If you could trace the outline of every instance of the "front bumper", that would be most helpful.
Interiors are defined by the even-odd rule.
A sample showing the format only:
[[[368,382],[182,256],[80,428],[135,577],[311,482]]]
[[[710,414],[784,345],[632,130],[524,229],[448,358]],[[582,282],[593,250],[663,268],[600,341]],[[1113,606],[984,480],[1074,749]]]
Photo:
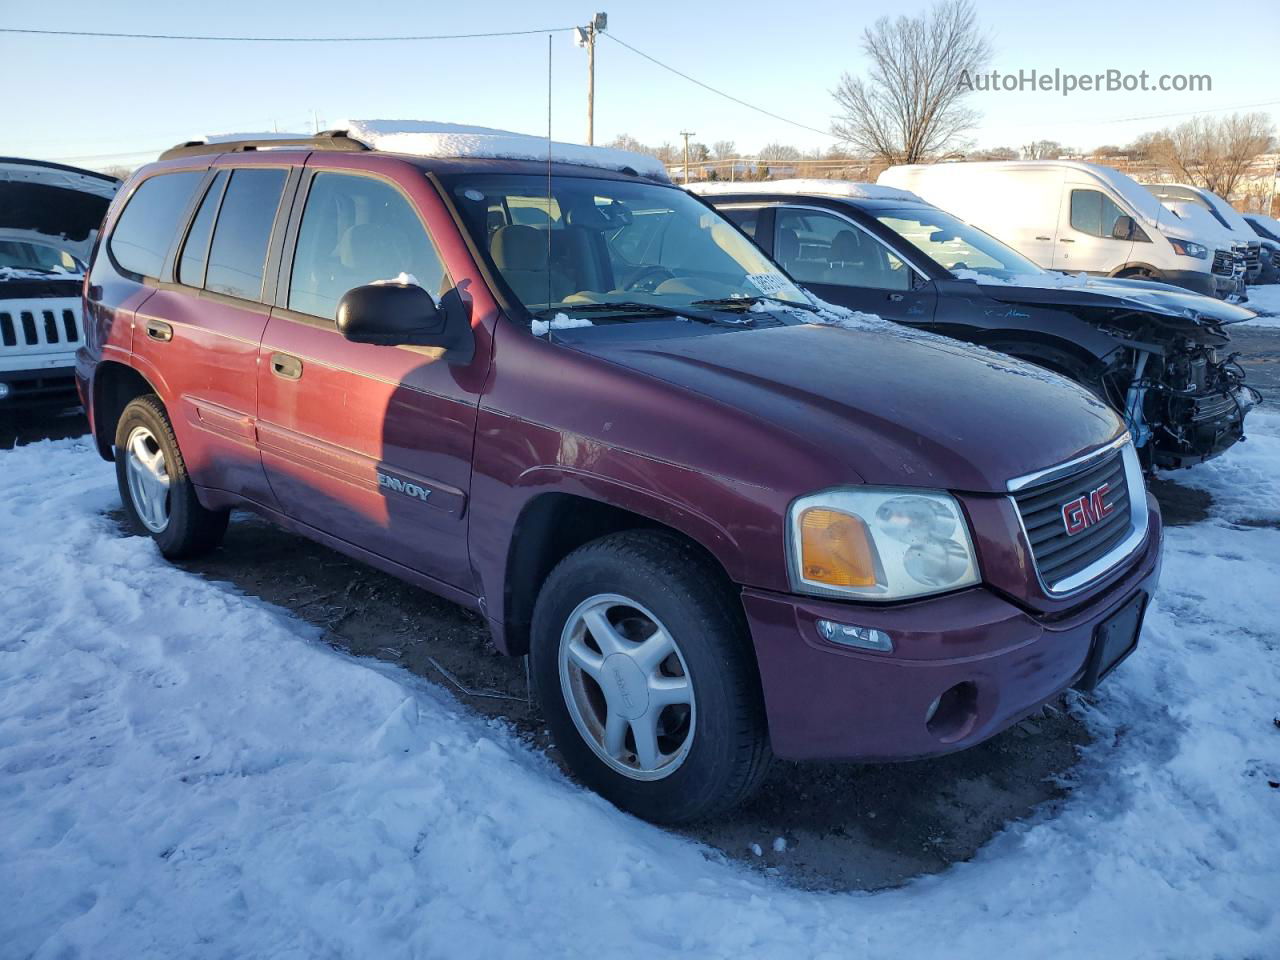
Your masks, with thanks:
[[[79,402],[73,370],[70,366],[38,369],[16,370],[0,370],[0,383],[7,387],[6,395],[0,399],[0,411],[12,409],[51,406],[73,406]]]
[[[1163,282],[1178,286],[1206,296],[1222,296],[1228,285],[1234,290],[1235,282],[1231,277],[1222,277],[1206,271],[1182,270],[1162,270],[1158,279]]]
[[[788,759],[902,760],[949,753],[972,746],[1002,731],[1083,679],[1097,626],[1140,594],[1151,597],[1159,578],[1162,528],[1158,506],[1150,496],[1148,537],[1122,577],[1068,613],[1051,618],[1039,617],[985,586],[941,597],[882,607],[744,589],[742,597],[758,660],[772,745],[775,755]],[[894,639],[893,653],[854,650],[824,640],[815,626],[819,618],[881,629]],[[930,729],[925,719],[934,700],[960,683],[973,694],[961,722]]]

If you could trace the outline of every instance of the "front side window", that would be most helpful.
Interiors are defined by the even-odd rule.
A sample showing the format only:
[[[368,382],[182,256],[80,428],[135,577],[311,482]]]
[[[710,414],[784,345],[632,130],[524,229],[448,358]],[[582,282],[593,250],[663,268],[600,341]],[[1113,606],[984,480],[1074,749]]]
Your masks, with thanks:
[[[677,315],[708,301],[752,302],[757,298],[770,297],[808,306],[809,300],[744,236],[728,224],[721,215],[678,188],[654,183],[562,176],[493,175],[447,176],[445,184],[472,238],[518,300],[532,313],[590,309],[594,316],[606,316],[610,304],[641,305],[648,313]]]
[[[818,283],[886,290],[910,290],[912,282],[911,268],[857,224],[834,214],[817,211],[783,208],[777,214],[775,251],[780,264],[800,283]]]
[[[261,300],[266,256],[272,228],[286,178],[286,170],[271,168],[241,168],[231,173],[221,205],[209,250],[204,287],[210,291],[249,300]]]
[[[876,210],[876,219],[918,250],[952,273],[963,277],[966,271],[1002,279],[1020,276],[1046,274],[1044,270],[1016,251],[971,225],[937,208],[925,205],[914,205],[909,207]]]
[[[191,171],[154,176],[142,182],[133,194],[118,220],[108,243],[109,249],[116,263],[130,273],[155,278],[160,276],[168,250],[173,242],[180,222],[203,175],[203,171]]]
[[[1113,239],[1117,220],[1128,215],[1110,198],[1100,191],[1090,190],[1072,190],[1070,201],[1070,225],[1074,229],[1092,236]]]
[[[760,212],[759,208],[729,208],[721,211],[727,218],[731,220],[746,234],[754,239],[756,234]]]
[[[288,309],[332,320],[346,291],[379,281],[399,281],[417,284],[438,300],[453,286],[421,220],[402,193],[388,183],[368,177],[335,173],[317,173],[311,184],[299,232],[290,283]],[[532,208],[529,217],[546,216],[545,211]]]

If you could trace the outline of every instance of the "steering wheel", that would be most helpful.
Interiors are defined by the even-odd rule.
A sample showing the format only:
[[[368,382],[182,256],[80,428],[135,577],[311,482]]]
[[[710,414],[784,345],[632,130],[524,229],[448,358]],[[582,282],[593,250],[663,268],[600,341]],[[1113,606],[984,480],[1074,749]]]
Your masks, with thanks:
[[[675,274],[666,268],[658,265],[649,265],[641,269],[631,280],[624,289],[628,291],[652,292],[664,281],[674,278]]]

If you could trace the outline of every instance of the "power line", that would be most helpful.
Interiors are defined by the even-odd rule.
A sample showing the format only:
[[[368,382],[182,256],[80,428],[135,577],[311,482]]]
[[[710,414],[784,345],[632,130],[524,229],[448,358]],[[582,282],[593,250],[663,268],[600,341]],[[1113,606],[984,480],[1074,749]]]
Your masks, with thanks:
[[[49,36],[121,39],[168,40],[183,41],[313,43],[425,41],[490,38],[551,33],[572,30],[572,26],[556,28],[431,35],[290,37],[286,36],[235,36],[213,35],[161,34],[17,28],[0,28],[1,33]]]
[[[655,58],[620,39],[612,32],[603,34],[607,38],[618,43],[627,49],[654,64],[691,82],[719,96],[752,110],[780,121],[805,130],[835,139],[840,139],[830,132],[818,129],[790,119],[750,103],[707,84]]]

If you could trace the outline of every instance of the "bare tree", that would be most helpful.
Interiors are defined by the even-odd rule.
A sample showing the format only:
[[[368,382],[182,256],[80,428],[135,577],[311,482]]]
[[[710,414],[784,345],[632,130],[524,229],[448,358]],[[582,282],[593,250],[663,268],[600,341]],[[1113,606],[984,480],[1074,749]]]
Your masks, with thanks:
[[[114,165],[102,168],[101,172],[107,175],[122,180],[127,179],[132,173],[135,168],[123,165]]]
[[[962,133],[976,125],[979,114],[963,105],[964,98],[972,89],[972,74],[980,72],[992,56],[990,43],[980,31],[971,0],[940,0],[926,14],[916,17],[881,18],[863,32],[862,47],[872,63],[867,80],[844,73],[833,95],[842,113],[833,125],[834,134],[861,152],[888,163],[912,163],[924,161],[958,144]]]
[[[759,161],[763,163],[776,163],[800,160],[802,155],[798,148],[791,145],[774,142],[768,144],[761,149],[758,155]]]
[[[1024,159],[1033,160],[1056,159],[1069,152],[1060,142],[1049,140],[1038,140],[1022,147],[1022,154]]]
[[[1196,117],[1170,130],[1166,130],[1153,146],[1156,159],[1169,165],[1179,177],[1189,183],[1211,191],[1228,200],[1246,171],[1257,157],[1269,150],[1274,138],[1274,129],[1268,115],[1259,111],[1218,118]]]
[[[712,153],[715,159],[721,161],[730,159],[734,157],[736,153],[736,143],[732,140],[718,140],[712,144]]]
[[[1019,159],[1020,155],[1017,150],[1007,147],[997,147],[969,152],[965,158],[974,161],[1007,161]]]

